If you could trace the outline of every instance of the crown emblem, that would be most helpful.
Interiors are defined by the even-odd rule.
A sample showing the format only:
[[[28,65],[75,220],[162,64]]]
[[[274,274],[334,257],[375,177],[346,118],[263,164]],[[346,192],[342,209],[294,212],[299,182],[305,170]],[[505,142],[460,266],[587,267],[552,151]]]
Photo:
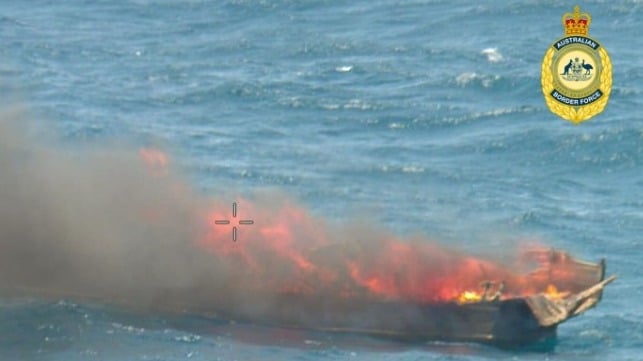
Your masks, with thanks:
[[[567,13],[563,14],[561,21],[563,26],[565,35],[587,35],[589,26],[591,21],[591,16],[587,13],[580,13],[580,9],[578,5],[575,5],[572,13]]]

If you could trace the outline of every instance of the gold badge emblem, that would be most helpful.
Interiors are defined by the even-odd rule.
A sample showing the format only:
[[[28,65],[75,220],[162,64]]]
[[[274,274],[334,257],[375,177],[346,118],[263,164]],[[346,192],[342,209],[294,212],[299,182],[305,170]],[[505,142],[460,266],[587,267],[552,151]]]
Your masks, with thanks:
[[[576,124],[588,119],[601,112],[607,103],[611,89],[611,64],[606,50],[594,39],[588,36],[588,31],[591,20],[590,14],[580,12],[579,6],[575,6],[572,13],[565,13],[562,17],[562,25],[564,29],[564,36],[556,40],[545,53],[542,64],[541,73],[541,85],[546,104],[551,111],[559,116]]]

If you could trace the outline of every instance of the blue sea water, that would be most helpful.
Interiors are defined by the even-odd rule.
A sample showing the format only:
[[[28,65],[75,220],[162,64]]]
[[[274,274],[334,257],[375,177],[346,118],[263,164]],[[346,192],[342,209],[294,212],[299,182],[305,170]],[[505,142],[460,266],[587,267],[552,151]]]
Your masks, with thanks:
[[[619,279],[607,288],[600,306],[560,326],[557,348],[548,353],[505,351],[474,345],[428,344],[410,345],[366,338],[217,322],[196,317],[170,318],[152,314],[136,314],[104,305],[37,300],[0,300],[0,359],[5,360],[473,360],[643,360],[643,250],[643,53],[643,3],[639,1],[583,1],[580,9],[593,15],[589,33],[606,47],[613,62],[613,89],[605,112],[577,127],[556,117],[545,108],[540,88],[540,63],[547,46],[562,34],[560,16],[575,4],[561,1],[485,1],[242,0],[0,1],[0,86],[5,104],[19,98],[43,122],[51,123],[69,146],[122,138],[163,145],[205,194],[227,186],[247,193],[273,187],[302,201],[315,215],[333,220],[367,216],[400,234],[422,233],[458,247],[502,247],[508,240],[533,236],[587,260],[607,259],[608,273],[618,273]]]

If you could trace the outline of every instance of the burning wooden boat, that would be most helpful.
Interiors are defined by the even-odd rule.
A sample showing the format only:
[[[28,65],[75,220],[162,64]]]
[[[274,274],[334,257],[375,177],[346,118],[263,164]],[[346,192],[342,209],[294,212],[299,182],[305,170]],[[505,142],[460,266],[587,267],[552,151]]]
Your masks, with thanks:
[[[253,322],[334,332],[347,332],[410,341],[476,342],[502,347],[522,347],[555,339],[557,325],[590,309],[600,301],[603,289],[606,285],[614,280],[616,276],[605,278],[605,260],[595,264],[574,259],[562,251],[550,250],[543,257],[549,257],[548,267],[533,272],[528,276],[535,281],[546,276],[548,285],[544,292],[516,297],[503,295],[503,282],[483,282],[479,293],[469,292],[450,302],[414,303],[384,301],[366,302],[354,302],[344,299],[293,299],[292,295],[283,297],[276,302],[283,307],[272,308],[269,315],[252,315]]]
[[[484,259],[445,247],[424,237],[401,239],[372,224],[349,226],[335,229],[295,204],[270,197],[254,204],[244,201],[244,213],[262,221],[230,221],[228,205],[200,205],[178,180],[161,171],[148,180],[137,172],[127,174],[136,179],[137,188],[125,187],[123,194],[142,194],[135,207],[122,207],[108,193],[58,210],[51,207],[49,194],[37,192],[8,192],[10,201],[24,200],[25,207],[9,207],[0,236],[0,297],[38,296],[49,299],[87,300],[124,306],[138,310],[209,315],[255,323],[321,330],[350,332],[410,340],[478,341],[503,346],[518,346],[553,337],[558,324],[587,310],[599,303],[603,289],[614,277],[605,279],[605,262],[594,264],[575,260],[564,252],[539,248],[520,252],[514,260],[504,249],[499,259]],[[143,149],[139,154],[152,169],[167,167],[167,157],[161,152]],[[44,212],[37,213],[36,227],[17,221],[34,217],[31,205],[38,205],[43,195]],[[21,165],[13,178],[15,189],[23,190],[19,181],[24,173]],[[232,224],[254,226],[244,228],[243,240],[236,238],[237,227]],[[78,220],[85,212],[92,216],[88,224]],[[82,179],[94,180],[95,174],[81,172]],[[232,209],[232,218],[236,217],[236,201]],[[157,193],[174,195],[158,198]],[[69,181],[56,185],[64,188]],[[153,192],[148,189],[156,181]]]
[[[487,267],[472,279],[478,282],[481,274],[495,277],[478,283],[478,289],[470,289],[471,281],[454,284],[451,279],[446,287],[439,286],[436,290],[460,290],[458,294],[446,292],[437,299],[387,298],[374,294],[376,282],[367,283],[372,287],[361,286],[363,293],[344,295],[324,289],[316,293],[282,292],[275,294],[248,293],[249,299],[238,296],[225,300],[225,296],[200,288],[166,290],[160,298],[143,302],[131,293],[129,298],[118,298],[110,294],[82,293],[59,289],[13,287],[9,289],[13,295],[36,295],[46,298],[66,298],[119,304],[128,308],[197,315],[224,320],[233,320],[261,325],[323,331],[359,334],[413,342],[439,341],[454,342],[478,342],[500,347],[520,347],[547,343],[555,338],[558,324],[576,316],[597,305],[601,298],[604,287],[614,280],[615,276],[605,278],[605,261],[591,263],[578,260],[559,250],[537,250],[530,256],[539,260],[539,267],[525,275],[514,275],[497,271],[491,272],[490,265],[478,260],[472,263],[468,258],[459,263],[477,267],[483,265]],[[351,274],[351,281],[361,281],[357,274]],[[508,280],[496,277],[500,275],[514,277]]]

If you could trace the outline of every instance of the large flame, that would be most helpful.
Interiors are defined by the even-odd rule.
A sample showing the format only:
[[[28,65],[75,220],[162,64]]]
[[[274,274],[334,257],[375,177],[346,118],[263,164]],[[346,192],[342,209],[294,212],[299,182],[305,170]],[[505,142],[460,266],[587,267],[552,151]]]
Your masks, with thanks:
[[[341,232],[333,231],[320,220],[311,215],[303,208],[284,200],[256,202],[239,198],[234,204],[213,202],[202,213],[203,234],[197,243],[213,255],[213,261],[227,264],[237,271],[243,286],[258,291],[282,294],[319,295],[334,295],[345,298],[356,297],[372,299],[422,303],[445,302],[470,303],[484,300],[505,299],[540,293],[556,299],[569,294],[569,290],[559,289],[571,275],[567,274],[564,267],[553,267],[552,263],[561,263],[545,247],[524,249],[510,264],[533,264],[532,270],[524,273],[514,271],[508,266],[445,248],[427,240],[415,241],[400,239],[391,235],[382,235],[367,229],[355,239],[342,239]],[[157,175],[160,168],[166,167],[168,157],[156,149],[144,149],[138,154]],[[246,218],[253,219],[251,223],[241,221]]]

